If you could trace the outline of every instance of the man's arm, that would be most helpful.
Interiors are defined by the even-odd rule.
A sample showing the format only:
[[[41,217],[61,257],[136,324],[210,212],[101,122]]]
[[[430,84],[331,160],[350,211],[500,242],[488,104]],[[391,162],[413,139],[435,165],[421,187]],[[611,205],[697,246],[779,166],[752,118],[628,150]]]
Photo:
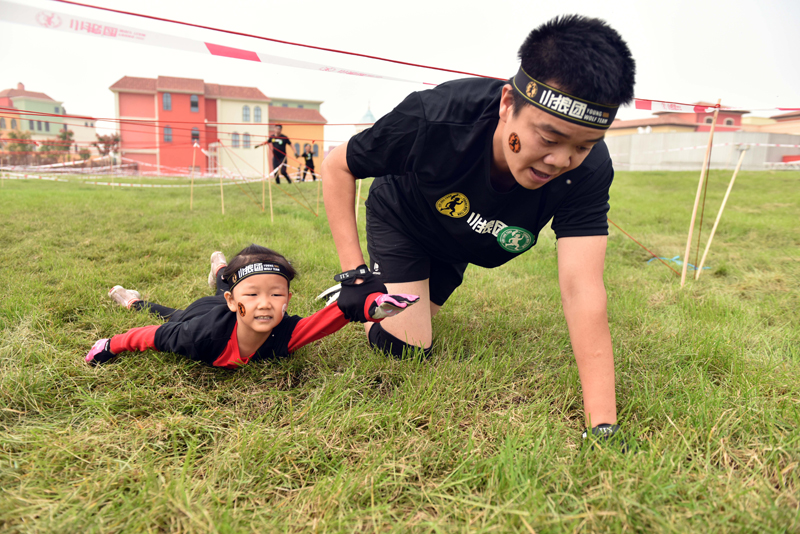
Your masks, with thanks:
[[[617,423],[613,350],[607,316],[607,298],[603,280],[604,260],[607,240],[607,236],[588,236],[584,237],[566,237],[558,240],[558,273],[563,307],[582,387],[587,426],[594,427],[601,424],[613,424]]]
[[[347,142],[335,148],[324,160],[321,169],[322,177],[323,197],[329,224],[343,271],[351,270],[365,263],[359,240],[355,216],[356,178],[350,171],[346,160]]]

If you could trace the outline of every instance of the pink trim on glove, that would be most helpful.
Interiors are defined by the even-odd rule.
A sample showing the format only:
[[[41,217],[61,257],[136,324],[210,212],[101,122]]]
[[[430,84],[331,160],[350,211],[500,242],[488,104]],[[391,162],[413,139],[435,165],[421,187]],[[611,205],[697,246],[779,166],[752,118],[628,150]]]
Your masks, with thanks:
[[[87,363],[92,361],[97,354],[104,351],[107,344],[109,340],[108,338],[104,338],[99,340],[95,343],[90,351],[86,354],[85,360]]]

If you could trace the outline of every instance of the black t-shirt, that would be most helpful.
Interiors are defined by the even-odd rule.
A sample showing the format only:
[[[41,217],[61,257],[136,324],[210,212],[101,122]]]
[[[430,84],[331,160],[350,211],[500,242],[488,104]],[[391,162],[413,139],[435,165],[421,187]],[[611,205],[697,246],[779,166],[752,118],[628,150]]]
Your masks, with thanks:
[[[159,351],[181,354],[195,360],[211,365],[224,350],[230,339],[236,322],[236,314],[230,311],[223,295],[202,297],[183,310],[178,311],[165,323],[156,330],[154,341]],[[286,357],[289,353],[288,346],[297,325],[303,317],[291,316],[284,312],[283,319],[273,330],[271,335],[249,361]]]
[[[305,161],[305,165],[311,167],[315,166],[314,165],[313,156],[313,152],[311,151],[304,151],[302,155],[301,156]]]
[[[290,140],[285,134],[281,134],[276,136],[270,136],[267,142],[271,144],[273,149],[273,159],[282,160],[288,156],[289,145],[291,144]]]
[[[612,164],[604,141],[596,144],[581,166],[560,176],[537,190],[529,190],[517,185],[507,192],[499,193],[491,186],[492,139],[499,120],[499,106],[503,81],[484,79],[462,79],[445,83],[429,90],[413,93],[373,126],[350,139],[347,150],[347,165],[356,178],[375,177],[366,205],[381,218],[419,243],[428,255],[450,263],[467,262],[486,267],[499,266],[535,245],[539,232],[550,219],[557,237],[607,235],[608,192],[613,178]]]

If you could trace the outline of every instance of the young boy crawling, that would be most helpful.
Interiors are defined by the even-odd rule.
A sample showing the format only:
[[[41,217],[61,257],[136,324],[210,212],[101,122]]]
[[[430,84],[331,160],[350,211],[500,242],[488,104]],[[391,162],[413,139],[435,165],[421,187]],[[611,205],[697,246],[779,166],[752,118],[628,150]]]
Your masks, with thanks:
[[[114,301],[129,308],[145,309],[167,320],[164,324],[134,328],[125,333],[97,341],[84,359],[91,365],[99,365],[110,361],[121,352],[152,349],[179,354],[212,366],[234,369],[253,361],[283,357],[305,345],[337,331],[349,322],[334,302],[309,317],[287,315],[286,310],[291,297],[290,284],[297,272],[284,256],[270,249],[256,245],[250,245],[237,254],[228,265],[222,252],[212,253],[209,286],[217,288],[216,295],[200,298],[182,311],[142,300],[138,292],[115,286],[108,294]],[[372,323],[396,314],[419,300],[416,295],[373,293],[365,302],[364,313]]]

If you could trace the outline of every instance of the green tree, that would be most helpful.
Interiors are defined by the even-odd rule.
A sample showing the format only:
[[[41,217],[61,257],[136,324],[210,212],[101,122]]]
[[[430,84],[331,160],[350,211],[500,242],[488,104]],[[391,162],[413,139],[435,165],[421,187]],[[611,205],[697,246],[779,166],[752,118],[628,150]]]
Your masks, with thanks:
[[[68,157],[71,148],[74,142],[74,132],[63,128],[59,133],[56,139],[48,140],[42,143],[39,149],[45,161],[50,162],[58,160],[60,155],[64,155]]]
[[[31,134],[27,131],[16,131],[12,130],[7,133],[9,140],[8,149],[10,153],[10,163],[13,165],[27,164],[32,160],[31,155],[35,150],[35,144],[31,139]]]
[[[115,134],[102,135],[96,134],[97,140],[93,144],[98,150],[101,156],[106,156],[112,152],[116,152],[121,140],[120,135],[115,133]]]

